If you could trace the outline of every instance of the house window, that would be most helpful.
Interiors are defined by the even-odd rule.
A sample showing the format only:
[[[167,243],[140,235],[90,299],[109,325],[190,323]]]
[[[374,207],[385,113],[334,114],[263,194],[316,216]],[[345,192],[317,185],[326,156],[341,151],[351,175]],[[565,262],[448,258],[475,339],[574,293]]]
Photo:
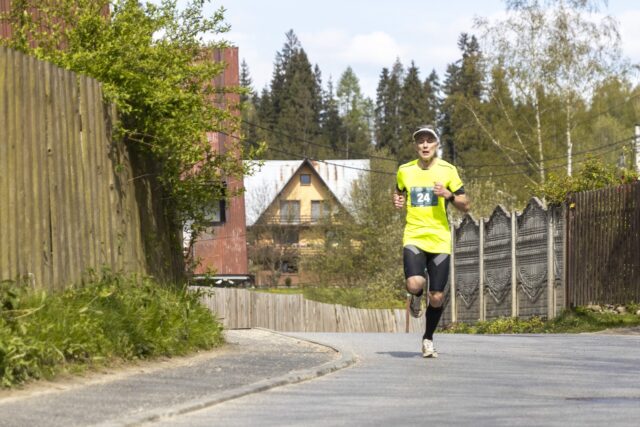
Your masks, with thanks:
[[[311,200],[311,222],[317,222],[320,220],[329,216],[330,210],[329,204],[323,200]]]
[[[309,174],[301,174],[300,177],[300,184],[303,185],[310,185],[311,183],[311,175]]]
[[[279,227],[279,229],[275,231],[273,236],[276,244],[282,244],[286,245],[299,244],[299,231],[297,228],[285,227]]]
[[[205,224],[210,226],[219,225],[225,223],[226,219],[225,211],[226,209],[226,204],[225,200],[216,201],[209,206],[205,214]]]
[[[287,259],[287,260],[283,260],[277,263],[276,264],[281,273],[297,273],[298,271],[297,259]]]
[[[285,224],[289,224],[293,223],[296,224],[300,222],[300,200],[284,200],[280,202],[280,222]]]

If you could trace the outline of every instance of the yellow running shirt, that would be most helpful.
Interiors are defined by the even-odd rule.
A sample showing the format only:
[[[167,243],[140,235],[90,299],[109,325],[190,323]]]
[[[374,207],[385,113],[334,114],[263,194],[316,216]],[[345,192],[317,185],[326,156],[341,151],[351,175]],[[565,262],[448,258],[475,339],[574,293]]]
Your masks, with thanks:
[[[455,192],[462,188],[463,184],[458,174],[456,167],[437,157],[431,167],[425,170],[418,165],[418,159],[399,166],[397,173],[397,187],[399,191],[406,193],[407,207],[406,224],[403,239],[403,246],[414,245],[427,252],[438,254],[451,254],[451,237],[446,208],[446,200],[433,194],[433,189],[435,182],[439,182],[451,192]]]

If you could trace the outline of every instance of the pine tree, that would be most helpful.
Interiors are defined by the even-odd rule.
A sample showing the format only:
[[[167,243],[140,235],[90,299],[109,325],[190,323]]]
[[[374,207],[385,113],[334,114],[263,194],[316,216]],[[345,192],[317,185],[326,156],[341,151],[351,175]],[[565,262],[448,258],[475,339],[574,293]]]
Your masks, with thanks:
[[[313,69],[306,54],[293,30],[286,32],[286,41],[281,51],[277,52],[269,91],[263,91],[258,110],[259,125],[262,130],[260,134],[267,143],[268,147],[266,158],[289,158],[316,157],[319,153],[315,140],[319,139],[320,123],[320,114],[323,106],[320,68],[316,65]]]
[[[407,71],[401,90],[401,96],[399,102],[400,130],[400,138],[401,142],[398,147],[398,160],[403,163],[412,159],[415,155],[411,142],[412,138],[412,134],[416,127],[427,122],[428,105],[419,75],[419,71],[413,61]],[[435,123],[429,122],[434,125]]]
[[[346,158],[354,158],[363,157],[367,152],[370,145],[370,134],[369,123],[367,119],[365,100],[361,92],[359,81],[351,67],[348,67],[342,75],[338,83],[337,94],[339,108],[344,127],[343,137],[340,148],[342,156]]]
[[[404,77],[404,69],[398,58],[393,66],[391,72],[386,68],[383,68],[377,91],[375,114],[375,126],[376,144],[378,148],[387,148],[393,155],[397,155],[402,143],[400,133],[400,118],[399,109],[402,82]]]
[[[291,158],[310,157],[316,157],[317,146],[311,144],[313,139],[317,138],[319,133],[319,121],[320,113],[319,109],[320,102],[316,77],[312,70],[311,65],[304,50],[301,48],[293,54],[285,72],[283,95],[281,102],[282,106],[278,116],[277,129],[282,138],[278,138],[278,148],[288,152],[282,154]]]
[[[451,160],[462,166],[464,158],[459,159],[468,148],[480,143],[481,137],[479,132],[469,124],[473,122],[471,109],[480,103],[483,90],[484,71],[482,65],[482,55],[476,37],[462,32],[458,41],[458,46],[462,53],[462,58],[447,67],[444,89],[445,95],[443,106],[442,139],[446,156]]]
[[[239,80],[240,84],[240,87],[245,90],[240,94],[240,102],[244,103],[250,100],[255,93],[255,92],[252,86],[252,80],[248,66],[244,58],[241,63]]]
[[[327,157],[335,157],[340,158],[339,149],[339,144],[343,137],[344,129],[338,106],[338,102],[334,95],[333,82],[329,79],[326,90],[323,95],[323,106],[320,118],[320,123],[322,138],[320,142],[324,145],[330,145],[331,151]]]
[[[388,142],[391,140],[386,121],[386,108],[387,94],[390,76],[388,68],[384,67],[382,70],[376,91],[376,101],[374,111],[374,142],[378,148],[386,147],[389,148]]]
[[[240,74],[240,86],[243,91],[240,93],[241,125],[241,129],[243,136],[248,143],[254,144],[259,140],[258,129],[256,125],[258,118],[257,106],[259,102],[259,99],[252,86],[252,80],[250,74],[248,65],[244,59],[241,61]]]
[[[438,76],[435,70],[433,70],[425,80],[423,86],[423,91],[426,103],[425,120],[426,123],[430,123],[439,126],[440,120],[440,111],[441,105],[440,92],[441,90]]]

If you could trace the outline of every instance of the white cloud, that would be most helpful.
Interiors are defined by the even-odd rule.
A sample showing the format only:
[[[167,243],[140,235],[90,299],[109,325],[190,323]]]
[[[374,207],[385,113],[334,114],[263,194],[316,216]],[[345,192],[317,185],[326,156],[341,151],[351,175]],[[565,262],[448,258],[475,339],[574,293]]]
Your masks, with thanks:
[[[637,40],[640,40],[640,27],[637,22],[640,22],[640,10],[628,10],[622,15],[618,17],[620,25],[619,29],[621,33],[623,53],[633,62],[636,63],[640,62],[640,45]]]
[[[376,31],[371,33],[355,35],[350,39],[348,44],[338,54],[342,59],[355,63],[382,66],[388,66],[394,61],[396,57],[404,57],[407,51],[406,47],[398,43],[388,34],[380,31]]]
[[[335,29],[325,29],[320,31],[302,33],[300,39],[303,46],[310,55],[312,61],[323,63],[323,60],[339,60],[344,64],[348,65],[361,64],[365,65],[388,66],[399,56],[403,56],[406,51],[406,47],[396,42],[394,38],[385,32],[379,31],[352,35],[343,30]]]

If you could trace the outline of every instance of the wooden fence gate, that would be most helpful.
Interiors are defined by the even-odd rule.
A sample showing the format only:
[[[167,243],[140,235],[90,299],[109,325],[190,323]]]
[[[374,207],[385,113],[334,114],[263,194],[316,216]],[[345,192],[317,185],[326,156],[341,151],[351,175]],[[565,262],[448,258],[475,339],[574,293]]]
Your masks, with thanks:
[[[620,304],[640,301],[640,181],[632,184],[573,194],[568,201],[567,218],[567,306],[578,306],[596,303]]]

